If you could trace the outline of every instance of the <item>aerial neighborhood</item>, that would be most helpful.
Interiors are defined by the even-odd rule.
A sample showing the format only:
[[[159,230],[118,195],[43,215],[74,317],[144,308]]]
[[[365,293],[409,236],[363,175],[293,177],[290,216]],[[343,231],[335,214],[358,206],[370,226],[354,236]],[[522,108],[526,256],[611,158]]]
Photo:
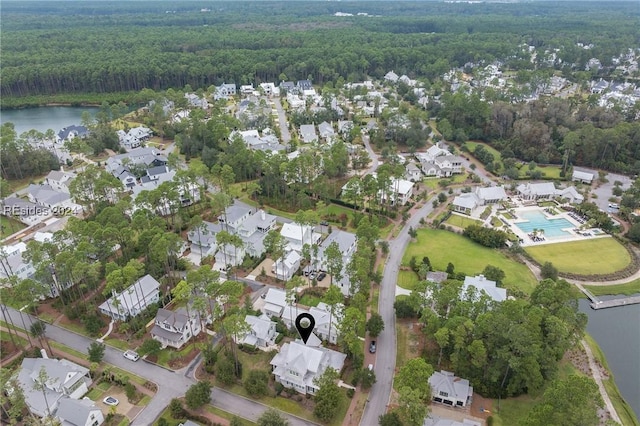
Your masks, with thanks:
[[[640,107],[639,48],[624,45],[614,53],[584,39],[538,38],[509,42],[510,49],[409,66],[403,61],[357,54],[342,64],[327,52],[320,72],[305,72],[305,58],[273,75],[263,71],[285,59],[280,53],[248,70],[220,75],[218,65],[203,66],[201,79],[140,88],[134,102],[92,101],[90,112],[68,105],[75,117],[53,129],[20,130],[11,122],[2,121],[0,285],[2,424],[85,425],[405,425],[410,426],[559,425],[571,417],[581,425],[635,425],[633,395],[620,393],[596,343],[585,332],[589,310],[637,308],[638,295],[606,298],[608,285],[622,286],[621,293],[636,294],[640,244],[639,138]],[[207,55],[182,32],[181,25],[198,25],[209,34],[209,8],[188,14],[176,8],[154,19],[174,23],[182,44],[159,42],[156,47],[171,55]],[[425,42],[437,36],[437,26],[417,24],[402,13],[396,23],[384,21],[389,43]],[[381,17],[347,7],[308,24],[332,32],[356,22],[366,28]],[[265,47],[273,42],[271,23],[251,23],[220,9],[221,23],[263,34]],[[314,32],[288,16],[278,37],[284,51],[308,45],[290,34]],[[138,9],[113,12],[129,26]],[[571,408],[556,398],[565,392],[575,393]],[[152,62],[149,73],[164,70],[163,62]],[[243,46],[233,36],[219,42]]]

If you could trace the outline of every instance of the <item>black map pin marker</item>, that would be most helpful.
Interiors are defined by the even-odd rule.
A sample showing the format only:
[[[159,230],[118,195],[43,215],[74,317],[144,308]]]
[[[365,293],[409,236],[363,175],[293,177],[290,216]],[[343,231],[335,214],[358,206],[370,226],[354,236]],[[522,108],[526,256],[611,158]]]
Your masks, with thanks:
[[[313,331],[315,324],[315,320],[313,316],[307,313],[303,313],[298,315],[295,322],[296,327],[305,345]],[[308,320],[308,326],[306,323]]]

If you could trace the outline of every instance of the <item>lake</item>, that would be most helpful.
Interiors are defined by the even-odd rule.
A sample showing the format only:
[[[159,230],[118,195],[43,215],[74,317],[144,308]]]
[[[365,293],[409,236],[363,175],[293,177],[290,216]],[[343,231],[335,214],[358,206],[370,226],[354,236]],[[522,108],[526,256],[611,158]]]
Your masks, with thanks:
[[[93,116],[100,109],[97,107],[82,107],[60,106],[48,106],[40,107],[0,111],[0,123],[12,122],[18,135],[29,130],[34,129],[44,133],[49,129],[53,129],[56,133],[63,128],[72,125],[80,125],[82,112],[89,111]]]
[[[635,413],[637,418],[640,418],[640,304],[597,310],[591,309],[587,300],[580,299],[580,311],[588,315],[587,331],[596,341],[604,353],[609,367],[615,379],[617,385],[622,395]],[[601,301],[617,297],[615,296],[600,296]]]

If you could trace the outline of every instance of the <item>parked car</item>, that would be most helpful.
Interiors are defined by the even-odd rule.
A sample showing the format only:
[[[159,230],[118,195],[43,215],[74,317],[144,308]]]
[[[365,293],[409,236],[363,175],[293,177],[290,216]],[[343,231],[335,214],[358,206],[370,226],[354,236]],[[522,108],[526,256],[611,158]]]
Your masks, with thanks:
[[[316,274],[312,272],[313,273],[310,273],[308,277],[310,281],[311,280],[312,280],[316,278]]]
[[[323,221],[319,223],[321,224],[320,225],[324,226],[328,226],[329,225],[328,221]]]
[[[373,371],[373,364],[369,364],[368,366],[368,370]]]
[[[318,281],[322,281],[326,276],[326,273],[325,272],[321,272],[318,276],[317,279]]]
[[[112,406],[116,406],[119,404],[119,400],[111,396],[108,396],[104,398],[103,401],[106,405]]]
[[[128,350],[123,353],[123,356],[128,359],[133,361],[137,361],[139,358],[139,356],[137,352],[130,350]]]
[[[369,351],[371,353],[375,353],[376,351],[376,341],[372,341],[370,342]]]

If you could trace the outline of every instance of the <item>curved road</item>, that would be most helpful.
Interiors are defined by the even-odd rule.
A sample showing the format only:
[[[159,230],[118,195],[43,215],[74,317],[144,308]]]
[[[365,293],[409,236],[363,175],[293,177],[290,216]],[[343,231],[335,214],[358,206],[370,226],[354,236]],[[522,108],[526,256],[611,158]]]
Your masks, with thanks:
[[[377,355],[374,369],[376,377],[376,383],[371,389],[360,425],[369,426],[378,424],[378,417],[386,412],[391,393],[396,361],[396,337],[394,303],[397,278],[403,255],[410,240],[408,233],[410,226],[417,230],[420,220],[433,211],[432,202],[435,196],[425,202],[425,205],[412,215],[397,237],[389,243],[389,255],[386,261],[380,290],[378,311],[384,321],[385,327],[377,339]]]
[[[188,388],[196,382],[193,378],[143,361],[133,362],[123,358],[122,351],[106,345],[104,361],[158,384],[158,391],[151,401],[133,421],[131,426],[147,426],[152,424],[169,404],[171,399],[184,396]],[[262,404],[228,392],[219,388],[213,388],[211,400],[211,404],[223,410],[255,422],[268,407]],[[49,339],[62,343],[67,346],[85,354],[88,347],[94,340],[51,324],[47,324],[46,335]],[[29,321],[33,321],[37,318],[8,307],[7,313],[19,328],[24,318],[27,327],[29,327]],[[291,426],[316,426],[317,424],[286,413],[281,414],[288,419]]]

